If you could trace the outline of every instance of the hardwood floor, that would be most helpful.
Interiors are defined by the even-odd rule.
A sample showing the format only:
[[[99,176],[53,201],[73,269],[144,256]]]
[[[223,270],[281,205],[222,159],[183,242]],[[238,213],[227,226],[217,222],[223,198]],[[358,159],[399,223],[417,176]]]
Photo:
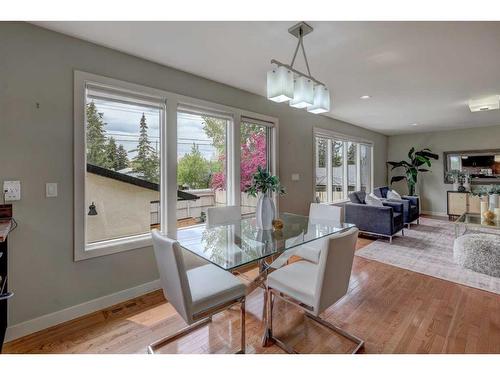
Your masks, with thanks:
[[[457,284],[355,256],[351,282],[347,296],[324,313],[325,319],[340,326],[365,340],[365,353],[500,353],[500,296],[495,294]],[[184,323],[171,306],[164,299],[161,292],[157,291],[121,304],[28,336],[6,344],[4,348],[4,353],[145,353],[148,344],[183,327]],[[293,306],[277,301],[274,321],[276,334],[301,352],[328,353],[346,353],[352,347],[351,343],[306,318]],[[235,308],[214,317],[213,323],[183,338],[160,351],[168,353],[221,353],[230,352],[237,348],[239,343],[239,309]],[[263,348],[260,342],[263,331],[262,313],[263,293],[259,288],[249,296],[247,302],[247,353],[283,353],[277,346]],[[358,249],[373,241],[366,238],[359,238]]]

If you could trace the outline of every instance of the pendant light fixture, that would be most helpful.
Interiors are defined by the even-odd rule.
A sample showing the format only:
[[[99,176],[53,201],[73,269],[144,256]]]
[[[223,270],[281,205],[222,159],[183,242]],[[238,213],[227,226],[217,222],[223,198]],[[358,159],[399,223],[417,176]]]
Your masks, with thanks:
[[[305,22],[300,22],[287,30],[299,40],[290,65],[285,64],[273,59],[271,62],[273,69],[267,73],[267,99],[277,102],[284,102],[289,101],[289,105],[296,108],[306,108],[309,112],[317,114],[330,111],[330,96],[329,91],[325,84],[314,78],[311,74],[303,42],[303,37],[313,31],[313,28]],[[293,68],[299,48],[301,47],[307,70],[307,74],[299,71]]]

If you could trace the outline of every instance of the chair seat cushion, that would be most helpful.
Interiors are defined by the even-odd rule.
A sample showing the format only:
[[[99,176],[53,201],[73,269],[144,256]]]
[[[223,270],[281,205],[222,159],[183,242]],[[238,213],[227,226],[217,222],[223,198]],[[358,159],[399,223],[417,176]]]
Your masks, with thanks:
[[[235,300],[244,296],[246,288],[244,284],[236,277],[230,273],[212,264],[206,264],[187,271],[187,276],[191,291],[192,301],[192,313],[195,314],[230,301]]]
[[[268,276],[267,281],[268,286],[310,306],[313,305],[318,269],[319,265],[306,261],[298,261],[277,270],[273,272]]]

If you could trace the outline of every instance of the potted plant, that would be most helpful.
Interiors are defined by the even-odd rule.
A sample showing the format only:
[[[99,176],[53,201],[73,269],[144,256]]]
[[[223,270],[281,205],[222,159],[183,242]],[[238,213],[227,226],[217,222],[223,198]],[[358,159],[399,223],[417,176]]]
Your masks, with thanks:
[[[447,176],[449,180],[453,181],[453,190],[456,191],[463,192],[467,190],[464,184],[468,182],[468,174],[460,170],[454,169],[455,170],[450,170],[447,174]]]
[[[415,152],[415,148],[413,146],[408,153],[408,161],[405,160],[397,162],[389,161],[388,164],[392,166],[392,170],[399,168],[405,168],[405,175],[393,176],[390,183],[391,185],[395,182],[406,179],[409,195],[415,195],[415,189],[419,172],[428,172],[430,169],[420,168],[423,166],[431,167],[431,159],[438,160],[440,157],[436,154],[432,153],[430,149],[426,148],[420,151]]]
[[[281,184],[278,177],[271,174],[259,166],[256,173],[253,174],[251,184],[247,187],[245,191],[249,196],[256,197],[258,196],[256,211],[256,223],[258,228],[264,230],[268,230],[272,229],[272,222],[275,217],[275,206],[271,196],[272,192],[281,195],[285,194],[285,189]]]

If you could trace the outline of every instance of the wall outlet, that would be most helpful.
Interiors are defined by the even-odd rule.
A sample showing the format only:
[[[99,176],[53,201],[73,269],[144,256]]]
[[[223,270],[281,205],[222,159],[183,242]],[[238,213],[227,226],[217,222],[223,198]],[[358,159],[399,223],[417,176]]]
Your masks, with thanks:
[[[19,201],[21,198],[21,188],[20,181],[4,181],[3,187],[3,191],[6,203],[8,201]]]
[[[300,175],[297,173],[293,173],[291,176],[291,180],[294,181],[299,181],[300,179]]]
[[[56,197],[58,196],[58,184],[56,183],[46,183],[46,196],[47,198]]]

